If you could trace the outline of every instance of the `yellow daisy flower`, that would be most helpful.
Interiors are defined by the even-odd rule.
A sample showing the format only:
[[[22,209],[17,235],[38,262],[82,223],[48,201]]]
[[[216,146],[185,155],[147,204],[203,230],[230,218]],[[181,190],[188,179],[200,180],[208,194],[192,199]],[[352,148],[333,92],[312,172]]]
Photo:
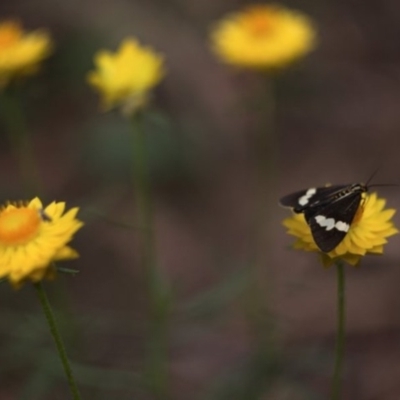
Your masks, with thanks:
[[[224,62],[240,67],[257,69],[276,68],[284,66],[309,52],[315,47],[316,33],[313,25],[309,18],[297,12],[275,5],[260,5],[249,6],[241,12],[232,13],[217,23],[211,33],[212,48],[217,56]]]
[[[141,108],[147,103],[149,95],[149,91],[159,83],[165,74],[163,57],[148,47],[141,46],[137,40],[132,38],[128,38],[123,41],[118,50],[114,53],[104,50],[98,52],[95,56],[95,62],[96,70],[90,71],[87,77],[88,83],[100,92],[102,98],[104,110],[108,110],[116,106],[121,106],[124,113],[128,115]]]
[[[384,245],[387,243],[387,238],[399,232],[395,227],[391,219],[395,213],[395,209],[385,209],[386,200],[379,198],[375,192],[371,194],[365,194],[362,202],[352,223],[348,232],[342,242],[332,251],[328,253],[322,253],[315,243],[311,233],[310,228],[306,222],[303,214],[298,214],[294,213],[291,217],[284,220],[283,225],[289,230],[286,232],[296,237],[294,248],[313,252],[317,252],[321,255],[324,266],[330,266],[336,259],[341,259],[354,266],[358,264],[361,258],[368,253],[375,254],[382,254]]]
[[[65,202],[53,202],[44,208],[39,198],[35,198],[27,204],[9,204],[0,209],[0,278],[7,278],[13,286],[18,287],[26,280],[37,282],[45,278],[51,278],[55,272],[51,262],[79,257],[77,252],[66,245],[72,238],[75,232],[82,227],[83,223],[75,218],[79,208],[73,208],[64,214]]]
[[[27,33],[21,27],[19,23],[12,21],[7,21],[0,24],[0,88],[4,87],[15,78],[22,76],[34,74],[38,69],[40,62],[50,54],[52,47],[51,39],[47,33],[39,30]]]

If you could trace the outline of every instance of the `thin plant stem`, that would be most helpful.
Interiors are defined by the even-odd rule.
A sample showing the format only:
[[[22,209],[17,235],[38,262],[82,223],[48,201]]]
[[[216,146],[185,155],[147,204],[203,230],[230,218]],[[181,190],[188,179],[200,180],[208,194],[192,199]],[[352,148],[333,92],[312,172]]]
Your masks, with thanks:
[[[254,133],[253,142],[255,158],[255,199],[253,219],[253,231],[250,248],[251,253],[252,283],[250,287],[250,322],[257,341],[255,350],[271,358],[276,349],[273,315],[269,305],[272,293],[272,283],[273,241],[268,232],[268,223],[273,215],[271,211],[271,205],[275,203],[274,199],[276,182],[276,150],[277,152],[275,121],[276,107],[273,80],[272,75],[262,76],[264,85],[259,85],[262,91],[259,95],[254,110],[259,122]]]
[[[20,97],[19,86],[11,86],[0,92],[0,113],[3,118],[11,150],[12,151],[21,177],[24,195],[25,198],[31,198],[39,195],[43,195],[43,190],[33,148],[29,130],[26,125],[24,111]],[[67,307],[67,295],[64,289],[59,287],[53,293],[53,303],[62,304],[64,309]],[[68,319],[68,324],[64,325],[69,329],[70,336],[76,332],[76,324],[70,315]],[[66,318],[65,314],[62,318]]]
[[[9,142],[17,162],[20,174],[27,192],[27,196],[37,195],[40,185],[38,172],[33,150],[19,99],[18,94],[14,88],[9,88],[0,93],[0,106],[3,119],[5,121]]]
[[[146,355],[144,377],[146,383],[157,399],[169,399],[167,376],[167,341],[169,306],[170,302],[167,282],[158,267],[156,252],[154,225],[154,218],[148,162],[146,140],[143,124],[143,117],[142,113],[137,113],[132,117],[133,151],[133,162],[134,184],[136,199],[136,212],[137,224],[140,230],[140,239],[141,260],[145,273],[148,287],[149,301],[149,323],[147,337]]]
[[[337,334],[335,350],[335,360],[332,384],[332,391],[331,400],[336,400],[340,399],[342,375],[345,343],[345,275],[343,262],[339,261],[337,263],[336,261],[337,277]]]
[[[71,393],[74,400],[79,400],[81,399],[77,385],[74,378],[73,372],[68,359],[63,341],[59,332],[55,318],[48,299],[46,294],[41,283],[34,284],[34,285],[49,326],[51,334],[54,340],[58,351],[59,357],[63,366],[65,374],[67,378]]]

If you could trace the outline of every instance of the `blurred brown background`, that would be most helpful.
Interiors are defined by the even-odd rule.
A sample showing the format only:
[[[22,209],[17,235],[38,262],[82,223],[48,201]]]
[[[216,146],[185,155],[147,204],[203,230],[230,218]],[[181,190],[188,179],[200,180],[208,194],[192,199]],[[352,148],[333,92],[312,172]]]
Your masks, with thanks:
[[[317,51],[275,77],[276,112],[275,123],[277,169],[270,172],[275,183],[269,190],[268,235],[263,256],[263,306],[271,312],[276,341],[276,364],[257,360],[257,337],[264,331],[254,332],[247,304],[249,239],[254,201],[254,150],[252,133],[264,113],[250,109],[247,102],[262,89],[262,80],[251,73],[235,71],[219,63],[210,51],[207,36],[212,22],[248,3],[224,0],[182,1],[37,1],[0,2],[0,17],[20,19],[27,29],[46,28],[52,33],[57,47],[40,74],[24,87],[25,111],[43,182],[44,200],[66,200],[69,206],[79,206],[86,225],[73,242],[82,257],[68,266],[81,270],[76,278],[65,276],[46,286],[63,326],[63,334],[85,399],[157,399],[136,379],[143,367],[147,315],[144,276],[137,262],[137,250],[134,245],[137,232],[116,226],[107,219],[134,223],[134,206],[129,173],[131,152],[126,138],[129,127],[117,113],[100,114],[97,97],[84,81],[87,71],[92,68],[92,55],[100,48],[114,49],[125,36],[133,35],[165,54],[168,75],[154,95],[154,107],[148,118],[151,173],[156,207],[156,229],[160,264],[174,294],[168,325],[168,388],[170,400],[237,399],[307,400],[328,398],[336,328],[336,277],[334,269],[324,270],[315,255],[288,250],[292,241],[280,223],[289,213],[276,205],[279,196],[309,186],[364,181],[379,167],[375,183],[400,183],[400,3],[393,0],[292,1],[283,3],[313,17],[320,35]],[[392,237],[383,257],[366,257],[358,269],[347,267],[347,341],[343,400],[398,400],[400,396],[400,298],[399,237]],[[29,284],[16,293],[6,285],[1,286],[0,327],[0,399],[70,399],[68,390],[38,305]],[[0,198],[20,199],[24,191],[0,120]],[[381,188],[380,193],[392,208],[400,206],[399,188]]]

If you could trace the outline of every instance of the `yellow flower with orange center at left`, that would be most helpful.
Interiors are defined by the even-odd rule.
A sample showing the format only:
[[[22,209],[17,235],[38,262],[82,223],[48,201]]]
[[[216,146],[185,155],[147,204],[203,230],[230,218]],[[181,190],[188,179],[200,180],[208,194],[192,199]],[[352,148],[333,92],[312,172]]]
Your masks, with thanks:
[[[78,258],[77,252],[67,245],[77,230],[82,227],[83,223],[75,218],[79,208],[73,208],[65,213],[65,202],[53,202],[44,208],[41,202],[37,197],[26,204],[18,203],[11,203],[3,207],[0,211],[0,278],[7,278],[13,286],[18,287],[26,280],[37,282],[45,278],[53,278],[55,271],[53,263],[57,261]]]
[[[134,38],[128,38],[123,41],[118,50],[114,53],[104,50],[98,52],[95,56],[94,60],[96,69],[89,72],[87,79],[90,85],[97,89],[102,98],[103,108],[106,110],[120,106],[124,114],[130,115],[147,104],[149,97],[150,91],[161,81],[165,74],[164,63],[164,58],[149,47],[143,46]]]
[[[308,17],[298,12],[276,5],[260,5],[249,6],[242,11],[230,14],[215,25],[211,33],[211,43],[213,51],[223,62],[243,68],[261,69],[280,68],[310,52],[316,46],[316,32],[314,25]]]
[[[0,24],[0,89],[4,87],[13,80],[22,76],[34,74],[38,69],[40,64],[50,53],[52,49],[52,42],[49,35],[44,31],[38,30],[30,32],[25,32],[19,23],[14,21],[5,21]]]
[[[384,245],[387,243],[387,238],[399,232],[392,222],[392,218],[396,211],[395,209],[385,209],[386,200],[378,197],[376,193],[368,194],[364,192],[363,199],[346,235],[336,248],[328,253],[323,253],[317,246],[313,238],[309,225],[307,224],[303,213],[293,213],[293,215],[283,221],[283,225],[288,229],[287,233],[296,237],[294,248],[307,251],[317,252],[321,255],[323,264],[329,266],[334,262],[340,259],[354,266],[358,264],[361,258],[367,254],[383,254]]]

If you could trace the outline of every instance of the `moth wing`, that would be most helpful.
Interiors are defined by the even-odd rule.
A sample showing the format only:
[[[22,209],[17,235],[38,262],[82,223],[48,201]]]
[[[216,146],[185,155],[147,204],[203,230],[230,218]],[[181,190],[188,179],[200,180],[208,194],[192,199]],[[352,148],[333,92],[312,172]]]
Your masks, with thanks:
[[[281,206],[293,208],[306,205],[300,203],[300,199],[305,199],[308,204],[312,204],[316,199],[325,199],[330,196],[340,191],[350,185],[335,185],[329,186],[315,188],[311,188],[304,190],[298,191],[285,196],[280,199],[279,202]],[[309,195],[306,194],[309,193]]]
[[[305,218],[311,230],[311,232],[315,242],[321,251],[327,253],[333,250],[339,245],[346,235],[360,205],[362,197],[362,193],[355,193],[330,204],[305,211]]]

